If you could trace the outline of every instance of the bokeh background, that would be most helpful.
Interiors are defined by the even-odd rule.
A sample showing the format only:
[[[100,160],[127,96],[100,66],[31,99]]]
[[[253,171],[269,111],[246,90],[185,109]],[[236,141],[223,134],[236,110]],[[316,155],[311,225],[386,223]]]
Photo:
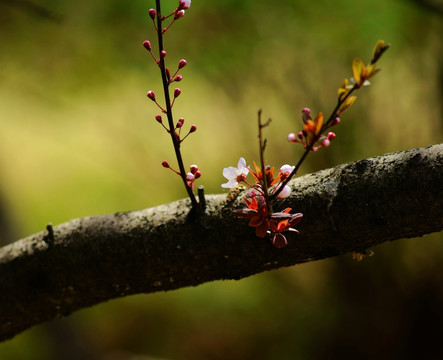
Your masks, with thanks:
[[[193,1],[185,17],[175,23],[165,38],[170,68],[183,57],[189,64],[183,71],[182,93],[174,108],[176,118],[183,116],[188,124],[197,123],[198,131],[182,144],[186,164],[199,164],[207,193],[221,193],[222,167],[235,165],[241,155],[250,163],[256,159],[256,111],[262,107],[265,116],[274,118],[268,133],[268,161],[276,166],[295,162],[303,149],[286,142],[287,133],[300,129],[302,107],[329,113],[335,104],[336,91],[345,77],[351,76],[351,62],[357,56],[369,61],[375,41],[384,39],[393,45],[380,62],[381,72],[372,80],[372,85],[357,92],[358,99],[336,130],[338,136],[329,149],[311,155],[301,172],[305,173],[376,155],[442,142],[443,56],[443,6],[441,1],[405,0],[292,0],[269,1],[261,0]],[[181,181],[159,165],[163,159],[174,163],[170,139],[154,119],[157,109],[146,97],[147,90],[161,91],[159,72],[141,43],[146,39],[156,42],[147,10],[155,5],[153,0],[66,1],[62,0],[0,0],[0,233],[2,245],[44,229],[48,221],[57,224],[77,217],[146,208],[186,197]],[[441,233],[382,245],[374,249],[375,255],[357,263],[349,255],[265,273],[238,281],[217,282],[171,292],[136,296],[111,301],[41,325],[0,344],[0,359],[102,359],[106,360],[191,359],[310,359],[343,358],[373,359],[442,358],[443,314],[443,238]],[[178,1],[164,0],[164,12],[174,9]]]

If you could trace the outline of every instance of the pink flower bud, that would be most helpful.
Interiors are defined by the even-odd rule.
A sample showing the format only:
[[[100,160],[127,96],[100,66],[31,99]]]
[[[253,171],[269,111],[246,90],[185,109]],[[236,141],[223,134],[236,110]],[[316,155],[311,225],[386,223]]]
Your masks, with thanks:
[[[147,97],[153,101],[155,101],[156,100],[155,95],[155,94],[152,90],[148,91],[147,96]]]
[[[178,74],[180,75],[177,75],[174,79],[175,82],[178,82],[182,80],[183,79],[182,75]]]
[[[162,163],[162,166],[166,168],[170,168],[170,167],[167,161],[165,159]]]
[[[187,173],[186,176],[186,180],[189,181],[193,181],[195,178],[194,174],[190,173]]]
[[[176,20],[180,18],[184,17],[185,13],[185,11],[183,10],[178,10],[180,11],[176,11],[174,15],[174,19]]]
[[[197,129],[196,125],[192,125],[189,131],[191,133],[195,132]]]
[[[247,192],[247,196],[251,198],[255,197],[257,194],[253,189],[249,189]]]
[[[198,166],[196,165],[191,165],[190,168],[191,173],[194,174],[198,171]]]
[[[321,143],[323,147],[328,147],[330,144],[330,140],[326,138],[327,139],[324,139]]]
[[[191,5],[191,0],[179,0],[179,4],[178,8],[181,9],[189,9]]]
[[[341,121],[342,120],[338,117],[337,117],[332,121],[331,126],[333,126],[338,125]]]
[[[289,135],[288,133],[288,142],[297,142],[297,139],[295,134],[294,133],[290,133]]]
[[[304,108],[303,110],[302,108],[302,113],[307,113],[309,116],[311,114],[311,110],[308,108]]]
[[[331,141],[335,139],[336,138],[336,134],[333,132],[329,132],[327,135],[327,139]]]
[[[143,42],[143,46],[149,51],[151,50],[151,45],[150,41],[146,40]]]
[[[154,9],[149,9],[148,13],[152,20],[154,20],[156,15],[156,10]]]
[[[302,140],[304,135],[303,134],[303,133],[304,132],[300,131],[297,136],[298,136],[299,139]]]
[[[177,123],[176,126],[177,128],[181,128],[183,126],[184,120],[183,118],[180,118]]]
[[[186,66],[187,65],[187,61],[185,59],[181,59],[179,62],[178,68],[180,69]]]
[[[174,96],[175,98],[179,96],[181,94],[181,90],[179,88],[175,88],[174,91]]]
[[[155,116],[155,119],[158,121],[156,122],[162,123],[162,118],[160,114],[159,114]]]
[[[201,177],[202,173],[199,171],[198,170],[195,174],[195,179],[197,179]]]
[[[165,50],[162,50],[160,54],[160,58],[163,59],[165,58],[167,54]]]

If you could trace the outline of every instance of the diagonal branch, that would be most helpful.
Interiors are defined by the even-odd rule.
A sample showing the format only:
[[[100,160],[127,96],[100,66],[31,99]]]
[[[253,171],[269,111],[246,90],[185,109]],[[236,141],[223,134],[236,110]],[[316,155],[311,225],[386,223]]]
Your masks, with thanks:
[[[34,325],[107,300],[133,294],[170,290],[220,279],[238,279],[267,270],[330,257],[352,251],[363,251],[382,242],[409,237],[416,237],[443,230],[443,144],[380,156],[342,165],[299,178],[290,183],[294,188],[292,196],[281,203],[281,208],[289,206],[305,214],[297,235],[288,236],[289,244],[285,249],[275,249],[268,239],[258,239],[245,222],[234,217],[231,210],[242,205],[240,197],[232,203],[227,203],[225,195],[208,196],[206,210],[199,218],[187,218],[190,200],[184,200],[144,210],[76,219],[0,248],[0,339],[5,340]]]

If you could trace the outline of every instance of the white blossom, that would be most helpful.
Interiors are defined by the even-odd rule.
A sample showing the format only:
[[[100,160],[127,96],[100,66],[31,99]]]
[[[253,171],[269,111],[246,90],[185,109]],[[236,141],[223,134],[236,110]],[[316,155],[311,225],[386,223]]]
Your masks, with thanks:
[[[282,166],[279,171],[283,174],[287,175],[286,176],[286,177],[290,175],[294,169],[295,167],[296,166],[291,166],[287,164],[286,164]]]
[[[232,188],[238,185],[238,182],[242,180],[243,179],[245,179],[249,172],[245,159],[241,157],[238,162],[237,168],[233,167],[224,168],[223,171],[223,175],[227,180],[228,178],[228,182],[221,185],[224,188]]]

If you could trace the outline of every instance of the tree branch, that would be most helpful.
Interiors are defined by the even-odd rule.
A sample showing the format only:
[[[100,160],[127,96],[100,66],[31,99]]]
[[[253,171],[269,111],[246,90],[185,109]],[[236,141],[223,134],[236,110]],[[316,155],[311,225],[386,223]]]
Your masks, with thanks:
[[[342,165],[293,180],[290,184],[294,189],[292,196],[278,204],[283,208],[289,206],[305,215],[299,227],[300,234],[288,235],[289,245],[283,249],[275,249],[268,239],[257,238],[253,229],[232,214],[233,208],[242,206],[241,196],[229,204],[225,195],[208,196],[205,213],[196,218],[188,216],[190,203],[188,199],[144,210],[76,219],[0,248],[0,339],[5,340],[30,327],[55,317],[65,316],[74,311],[111,299],[133,294],[170,290],[220,279],[238,279],[267,270],[330,257],[352,251],[361,251],[386,241],[422,235],[443,230],[443,144],[376,157]]]

